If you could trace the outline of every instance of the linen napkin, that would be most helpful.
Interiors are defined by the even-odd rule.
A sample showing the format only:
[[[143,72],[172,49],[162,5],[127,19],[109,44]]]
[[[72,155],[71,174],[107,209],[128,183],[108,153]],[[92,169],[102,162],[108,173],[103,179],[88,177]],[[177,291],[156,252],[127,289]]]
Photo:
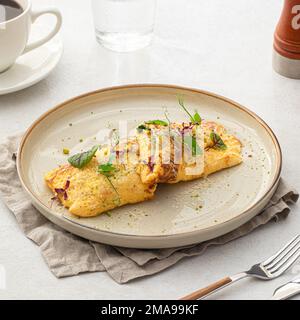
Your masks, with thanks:
[[[281,217],[286,217],[290,212],[290,205],[298,200],[299,194],[281,179],[278,189],[267,206],[261,213],[239,228],[223,236],[199,244],[178,248],[148,250],[121,248],[97,243],[86,240],[72,234],[55,225],[42,216],[32,205],[29,199],[24,191],[18,178],[14,156],[19,144],[21,135],[17,135],[7,138],[0,146],[0,194],[8,207],[16,217],[16,221],[27,237],[36,243],[40,248],[42,254],[48,266],[56,277],[73,276],[85,272],[106,271],[112,279],[121,284],[140,277],[147,276],[157,273],[175,264],[181,259],[202,254],[212,245],[221,245],[245,235],[272,220],[277,220]]]

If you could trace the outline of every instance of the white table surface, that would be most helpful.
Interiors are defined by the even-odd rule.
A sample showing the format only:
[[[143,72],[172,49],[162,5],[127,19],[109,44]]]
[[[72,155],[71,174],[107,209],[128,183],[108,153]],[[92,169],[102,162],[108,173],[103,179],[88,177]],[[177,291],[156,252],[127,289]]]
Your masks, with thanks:
[[[52,74],[40,83],[23,91],[0,97],[0,138],[18,131],[23,131],[40,115],[61,101],[88,91],[114,85],[134,83],[162,83],[175,84],[204,89],[229,97],[247,106],[268,122],[280,140],[284,156],[283,175],[290,184],[300,190],[300,169],[299,165],[300,151],[299,139],[300,129],[300,81],[283,78],[273,71],[271,64],[273,32],[281,10],[282,0],[226,0],[201,1],[197,0],[158,0],[158,8],[154,43],[148,48],[129,54],[117,54],[102,48],[95,42],[90,6],[82,7],[84,0],[45,0],[41,1],[33,0],[34,8],[40,8],[49,5],[59,8],[64,16],[62,35],[65,47],[63,58]],[[279,223],[271,223],[243,238],[223,246],[211,248],[202,256],[184,260],[168,270],[156,275],[119,286],[105,273],[91,273],[63,279],[56,279],[44,262],[38,247],[22,234],[13,216],[0,199],[0,264],[5,267],[7,274],[7,290],[0,290],[0,298],[5,299],[167,299],[176,298],[226,275],[238,272],[268,256],[298,232],[300,223],[299,206],[294,206],[288,219]],[[246,280],[216,295],[215,298],[232,299],[260,299],[269,298],[276,287],[296,274],[300,269],[300,263],[281,278],[268,282]]]

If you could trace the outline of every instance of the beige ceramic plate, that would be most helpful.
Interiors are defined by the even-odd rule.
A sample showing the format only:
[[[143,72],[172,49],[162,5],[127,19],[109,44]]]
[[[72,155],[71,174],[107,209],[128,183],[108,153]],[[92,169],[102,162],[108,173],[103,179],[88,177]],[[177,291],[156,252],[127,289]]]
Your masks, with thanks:
[[[38,210],[50,220],[69,231],[85,238],[104,243],[120,246],[138,248],[161,248],[183,246],[207,240],[226,233],[238,227],[256,215],[266,204],[274,192],[279,180],[281,168],[281,151],[276,138],[271,130],[260,118],[240,105],[217,95],[198,90],[166,85],[132,85],[105,89],[83,95],[63,103],[46,113],[31,126],[23,138],[18,155],[18,172],[23,185]],[[68,211],[50,200],[52,196],[43,181],[44,173],[67,161],[67,156],[63,155],[62,150],[65,146],[73,152],[88,148],[103,135],[103,129],[117,127],[118,120],[129,121],[129,127],[134,127],[143,120],[162,118],[166,107],[172,120],[183,121],[187,117],[178,106],[177,99],[178,94],[184,95],[186,105],[192,110],[198,109],[203,118],[221,122],[242,141],[244,161],[241,165],[215,174],[205,179],[173,185],[160,185],[154,200],[139,204],[126,206],[95,218],[77,218],[70,215]]]

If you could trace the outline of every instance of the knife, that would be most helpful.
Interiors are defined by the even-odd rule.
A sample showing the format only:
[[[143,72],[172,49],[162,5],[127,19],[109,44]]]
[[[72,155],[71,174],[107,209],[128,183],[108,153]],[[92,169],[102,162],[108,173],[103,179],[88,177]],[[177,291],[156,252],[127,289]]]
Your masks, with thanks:
[[[300,293],[300,277],[298,277],[281,286],[276,289],[271,300],[284,300],[294,296]]]

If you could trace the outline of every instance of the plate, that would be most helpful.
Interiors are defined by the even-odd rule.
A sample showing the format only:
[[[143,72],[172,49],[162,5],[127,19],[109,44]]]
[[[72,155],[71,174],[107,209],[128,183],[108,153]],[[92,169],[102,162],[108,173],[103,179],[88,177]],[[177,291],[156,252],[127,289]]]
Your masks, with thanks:
[[[37,83],[48,76],[51,71],[56,67],[61,58],[63,51],[63,44],[59,35],[56,35],[55,37],[45,44],[19,57],[14,65],[9,69],[6,72],[0,73],[0,95],[2,95],[18,91],[29,87]],[[38,25],[33,28],[31,37],[29,43],[43,37],[47,32],[47,27],[42,25]]]
[[[22,140],[19,150],[17,163],[19,176],[24,188],[29,195],[35,207],[52,222],[73,233],[87,239],[102,243],[131,248],[166,248],[184,246],[204,241],[227,233],[242,225],[260,212],[265,206],[275,191],[280,177],[282,158],[279,144],[273,132],[262,119],[244,107],[226,98],[204,91],[169,85],[147,85],[131,85],[104,89],[82,95],[60,104],[39,118],[28,130]],[[117,128],[119,122],[128,123],[128,130],[144,120],[162,118],[166,107],[172,120],[181,121],[187,117],[178,105],[177,96],[182,95],[187,106],[192,110],[197,109],[203,118],[220,122],[242,141],[244,162],[240,165],[214,174],[205,179],[171,185],[160,185],[153,200],[135,205],[129,205],[113,210],[110,215],[105,214],[91,218],[77,218],[69,214],[67,210],[51,200],[52,195],[43,181],[43,177],[46,172],[67,161],[67,156],[63,155],[62,148],[69,148],[71,153],[87,149],[103,136],[106,130]]]

